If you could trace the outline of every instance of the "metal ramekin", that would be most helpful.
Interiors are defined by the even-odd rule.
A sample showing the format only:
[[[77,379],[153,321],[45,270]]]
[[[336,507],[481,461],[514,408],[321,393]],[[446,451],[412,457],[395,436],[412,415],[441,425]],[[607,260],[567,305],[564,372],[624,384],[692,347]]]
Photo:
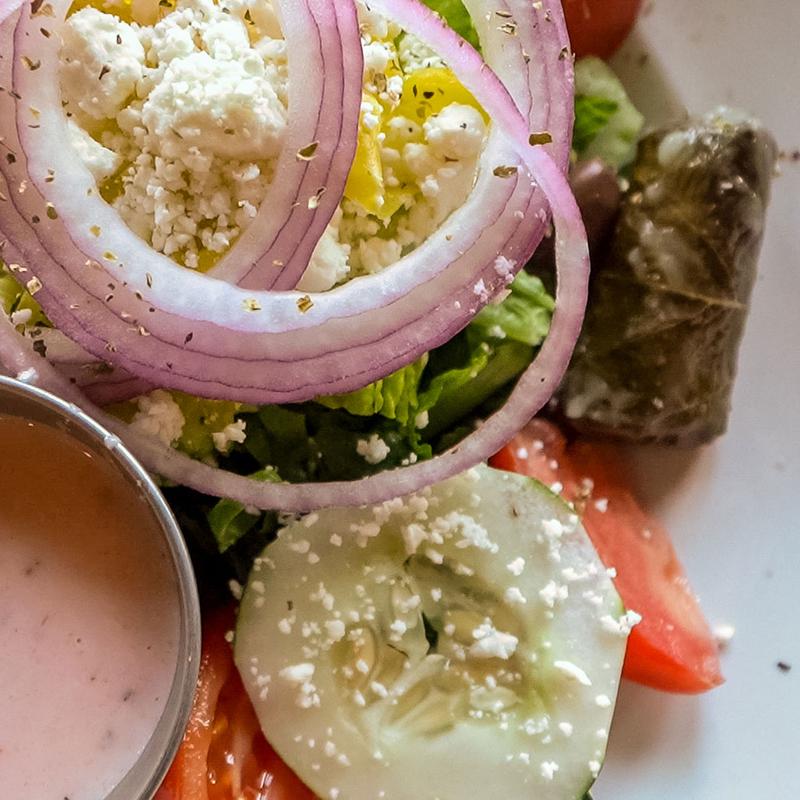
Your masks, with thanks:
[[[112,465],[120,478],[134,487],[155,519],[167,545],[172,560],[179,598],[178,660],[170,692],[163,712],[144,750],[125,776],[104,800],[150,800],[159,786],[178,748],[190,714],[199,669],[201,626],[198,593],[191,561],[179,527],[168,505],[150,476],[119,440],[73,404],[68,403],[49,393],[16,380],[0,375],[0,414],[18,417],[64,431],[97,457]]]

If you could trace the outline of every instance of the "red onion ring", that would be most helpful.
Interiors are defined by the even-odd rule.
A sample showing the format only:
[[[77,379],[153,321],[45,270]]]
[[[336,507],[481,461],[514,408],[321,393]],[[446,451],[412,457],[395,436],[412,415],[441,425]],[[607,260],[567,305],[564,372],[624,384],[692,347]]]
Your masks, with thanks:
[[[362,505],[376,503],[414,491],[472,467],[494,453],[543,406],[559,383],[580,330],[588,282],[588,253],[570,269],[559,268],[556,308],[550,332],[536,359],[519,380],[505,405],[460,443],[433,459],[400,469],[390,470],[356,481],[341,481],[312,484],[264,483],[198,462],[136,431],[92,405],[87,398],[33,351],[29,342],[19,336],[4,316],[0,320],[0,362],[19,375],[26,373],[28,379],[78,405],[119,436],[150,470],[166,478],[212,496],[228,497],[253,507],[303,512],[334,505]],[[563,218],[560,206],[557,222],[578,230],[582,225],[577,206],[565,202]],[[571,237],[558,236],[555,244],[560,265],[575,241]]]
[[[504,88],[475,52],[462,43],[431,14],[410,1],[374,3],[402,26],[438,50],[501,127],[550,200],[557,231],[556,244],[558,283],[555,312],[550,333],[534,362],[519,381],[505,406],[484,422],[480,428],[457,445],[434,459],[398,470],[391,470],[359,481],[316,484],[265,484],[200,464],[131,430],[100,412],[101,421],[117,431],[152,470],[204,493],[232,498],[257,507],[304,511],[325,505],[373,503],[414,490],[474,465],[496,450],[545,403],[560,380],[579,331],[585,302],[588,273],[588,251],[578,210],[561,171],[542,148],[528,147],[529,127]],[[20,355],[18,344],[11,341],[11,335],[22,341],[6,322],[0,334],[0,357],[11,369],[30,368],[30,354]],[[42,382],[86,405],[79,395],[43,362]]]
[[[303,275],[317,243],[339,205],[356,151],[362,92],[363,53],[360,46],[355,46],[357,23],[353,8],[347,4],[335,3],[336,23],[342,44],[335,64],[317,65],[304,57],[309,48],[289,50],[289,71],[308,73],[316,69],[338,71],[343,77],[340,97],[330,90],[326,92],[326,103],[318,111],[318,138],[310,140],[319,142],[310,166],[316,174],[305,182],[295,196],[271,196],[262,203],[258,216],[263,218],[261,227],[257,218],[237,244],[234,258],[230,253],[209,273],[214,277],[247,289],[293,289]],[[286,162],[296,169],[299,151],[311,142],[295,136],[286,146],[275,170],[283,184]],[[289,109],[311,107],[306,82],[289,80]],[[315,211],[309,211],[307,202],[293,208],[298,198],[310,198],[323,186],[324,192]],[[280,228],[276,208],[291,208],[292,223]],[[274,230],[277,236],[271,245],[267,234]],[[338,118],[339,127],[335,137],[330,136]],[[328,167],[324,175],[320,165]],[[276,261],[285,265],[276,268]]]
[[[393,353],[392,369],[409,362],[465,325],[482,304],[467,297],[481,270],[490,274],[499,243],[506,241],[511,229],[520,227],[510,214],[501,215],[514,182],[490,178],[483,182],[487,197],[473,197],[440,234],[393,269],[314,298],[315,306],[306,316],[297,312],[298,294],[252,295],[265,304],[263,314],[242,315],[242,305],[251,294],[237,293],[237,324],[262,322],[269,336],[242,338],[212,323],[193,324],[164,315],[161,304],[143,320],[137,314],[144,305],[114,281],[117,295],[109,304],[100,299],[108,294],[106,270],[87,276],[85,254],[74,249],[58,225],[59,259],[94,296],[82,289],[42,249],[42,231],[52,226],[47,219],[36,231],[29,230],[27,251],[40,257],[27,259],[37,266],[48,292],[41,297],[47,311],[59,327],[89,351],[155,383],[211,397],[235,398],[251,402],[278,402],[302,400],[325,393],[355,389],[386,373],[387,352]],[[181,290],[187,280],[204,289],[202,311],[212,305],[222,317],[222,294],[239,291],[183,270],[170,262],[153,278],[161,282],[166,275],[178,283],[166,285],[163,295],[178,304],[193,293]],[[122,278],[146,299],[147,267],[156,255],[122,225],[115,226],[134,267],[127,267]],[[16,237],[22,243],[28,218],[41,211],[46,199],[29,190],[23,198],[13,198],[20,211]],[[494,208],[499,221],[481,237],[485,250],[476,247],[474,218]],[[80,215],[94,219],[110,210],[98,200],[89,210],[81,196]],[[503,252],[520,263],[539,239],[544,226],[534,227],[525,253]],[[23,180],[27,170],[21,159],[16,175],[5,169],[10,183]],[[79,309],[59,307],[59,297],[80,298]],[[434,317],[439,340],[430,339],[429,326],[417,324]],[[489,293],[501,289],[501,282],[485,280]],[[132,320],[145,327],[150,336],[142,338]],[[298,329],[318,325],[318,329],[298,335]],[[64,249],[71,251],[72,259],[64,258]],[[73,236],[78,223],[68,225]],[[103,259],[95,244],[93,254]],[[465,299],[452,300],[459,291]],[[112,343],[116,352],[105,350]]]
[[[41,328],[34,334],[28,332],[28,336],[41,351],[42,355],[68,380],[83,391],[92,402],[102,405],[119,402],[145,393],[154,388],[140,379],[95,358],[55,328]]]
[[[127,401],[147,393],[155,387],[116,368],[111,368],[111,372],[104,372],[106,366],[96,361],[85,365],[61,364],[51,361],[59,373],[72,384],[81,390],[85,397],[95,405],[103,407],[113,404]]]
[[[9,17],[18,10],[25,4],[26,0],[0,0],[0,25]]]
[[[32,342],[41,342],[44,347],[38,354],[45,357],[58,373],[83,392],[90,401],[101,406],[124,401],[151,391],[154,387],[139,378],[94,357],[57,329],[42,327],[36,336],[29,336]],[[22,273],[19,254],[8,241],[0,239],[0,259],[20,270],[18,277],[25,284],[27,269]],[[0,186],[4,185],[0,177]]]
[[[81,390],[91,402],[101,406],[128,400],[146,393],[155,388],[143,380],[105,362],[96,359],[55,328],[43,328],[36,337],[31,337],[34,342],[40,342],[44,349],[43,355],[56,369],[60,374]]]
[[[280,179],[274,181],[255,223],[246,232],[235,255],[237,263],[246,265],[256,255],[268,260],[276,277],[282,271],[299,277],[338,204],[337,185],[343,187],[354,155],[361,96],[361,52],[354,7],[329,0],[316,0],[300,3],[278,0],[284,23],[291,70],[309,79],[291,81],[288,140],[279,160]],[[155,278],[163,271],[178,281],[164,288],[165,295],[173,290],[194,293],[192,302],[173,297],[175,304],[165,309],[184,313],[189,320],[208,317],[209,286],[221,288],[205,276],[180,268],[137,238],[93,190],[94,180],[68,149],[53,153],[53,140],[64,141],[67,121],[61,112],[58,73],[59,38],[56,27],[70,6],[69,0],[53,0],[57,19],[19,15],[13,45],[9,48],[7,69],[13,69],[12,84],[22,99],[14,106],[20,143],[28,161],[28,175],[43,195],[25,206],[32,217],[35,206],[59,208],[60,223],[39,228],[43,239],[48,237],[47,227],[94,238],[78,255],[102,263],[111,276],[115,270],[104,254],[121,251],[138,263],[144,257],[145,265],[124,273],[117,265],[117,280],[126,281],[131,292],[139,290],[147,302],[158,300],[158,291],[150,292]],[[242,290],[233,297],[233,318],[249,319],[241,303],[250,296]],[[318,141],[315,157],[309,161],[297,160],[299,149]],[[329,177],[335,182],[312,209],[308,204]],[[110,236],[89,234],[86,224],[87,214]],[[346,75],[343,65],[346,61],[350,68]],[[25,66],[35,62],[35,70]],[[10,61],[15,50],[18,58]]]
[[[335,18],[331,20],[341,46],[334,48],[322,47],[317,54],[305,40],[307,23],[301,24],[302,4],[283,1],[278,6],[288,45],[289,74],[341,76],[338,87],[325,80],[320,88],[316,80],[289,80],[289,114],[300,117],[296,125],[290,122],[289,134],[275,169],[277,176],[255,219],[236,245],[210,273],[215,278],[250,289],[293,289],[300,279],[317,243],[338,207],[356,151],[362,89],[363,56],[354,9],[347,4],[334,3]],[[297,154],[314,141],[318,143],[311,161],[303,161]],[[309,208],[307,200],[324,187],[315,210]],[[318,20],[315,26],[322,41],[328,33]],[[314,91],[323,88],[321,101],[314,100]],[[317,12],[317,20],[326,18]]]

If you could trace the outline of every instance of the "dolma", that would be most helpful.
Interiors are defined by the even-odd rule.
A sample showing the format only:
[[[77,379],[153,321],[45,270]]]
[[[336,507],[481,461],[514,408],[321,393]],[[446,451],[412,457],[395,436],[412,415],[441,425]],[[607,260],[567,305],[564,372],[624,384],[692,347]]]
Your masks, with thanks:
[[[711,440],[726,430],[738,353],[755,276],[777,151],[773,139],[755,120],[729,109],[720,109],[682,125],[652,133],[641,141],[631,179],[608,250],[593,274],[586,322],[576,353],[559,394],[559,409],[577,431],[642,442],[659,442],[691,446]]]

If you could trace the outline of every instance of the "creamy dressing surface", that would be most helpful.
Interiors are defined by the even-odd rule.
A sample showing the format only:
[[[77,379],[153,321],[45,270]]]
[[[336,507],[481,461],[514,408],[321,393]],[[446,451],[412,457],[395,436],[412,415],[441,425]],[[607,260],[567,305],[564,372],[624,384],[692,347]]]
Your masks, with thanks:
[[[125,775],[146,745],[164,709],[176,667],[179,626],[178,587],[167,549],[152,529],[158,524],[109,463],[90,455],[61,431],[0,414],[0,797],[19,800],[102,800]]]

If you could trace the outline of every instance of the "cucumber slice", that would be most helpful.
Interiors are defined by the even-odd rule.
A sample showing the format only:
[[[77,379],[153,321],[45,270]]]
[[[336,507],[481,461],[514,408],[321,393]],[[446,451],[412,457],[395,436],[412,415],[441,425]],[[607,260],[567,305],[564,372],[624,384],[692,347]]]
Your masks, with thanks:
[[[559,498],[530,478],[481,467],[414,495],[367,509],[329,509],[289,523],[256,562],[242,601],[235,641],[235,657],[265,733],[281,756],[320,797],[359,800],[453,800],[479,796],[565,800],[582,799],[602,763],[625,649],[625,616],[617,593],[576,516]]]

